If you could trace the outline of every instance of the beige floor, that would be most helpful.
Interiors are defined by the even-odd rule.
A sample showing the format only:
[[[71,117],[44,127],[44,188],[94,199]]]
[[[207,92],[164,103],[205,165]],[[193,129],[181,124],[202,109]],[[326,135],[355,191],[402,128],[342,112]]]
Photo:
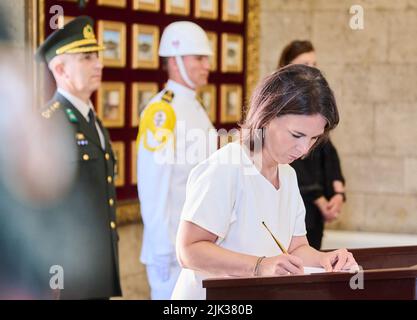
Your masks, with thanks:
[[[131,224],[119,227],[119,234],[120,238],[119,245],[120,266],[121,276],[123,295],[122,299],[131,300],[136,300],[149,299],[149,287],[147,282],[146,273],[144,265],[140,263],[139,259],[142,236],[142,224]]]

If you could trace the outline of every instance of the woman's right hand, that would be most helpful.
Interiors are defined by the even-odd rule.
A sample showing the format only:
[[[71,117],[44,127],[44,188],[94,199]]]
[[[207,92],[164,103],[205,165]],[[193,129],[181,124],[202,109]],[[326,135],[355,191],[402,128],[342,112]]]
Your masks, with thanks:
[[[303,264],[302,260],[298,257],[293,255],[287,254],[282,254],[280,255],[263,259],[259,266],[259,276],[281,275],[298,274],[303,274],[304,272]]]
[[[321,197],[315,200],[314,202],[315,204],[319,209],[323,217],[326,222],[330,222],[337,218],[339,212],[335,210],[338,208],[334,209],[333,208],[333,204],[328,201],[324,196],[321,196]],[[338,196],[342,197],[339,195],[338,195]]]

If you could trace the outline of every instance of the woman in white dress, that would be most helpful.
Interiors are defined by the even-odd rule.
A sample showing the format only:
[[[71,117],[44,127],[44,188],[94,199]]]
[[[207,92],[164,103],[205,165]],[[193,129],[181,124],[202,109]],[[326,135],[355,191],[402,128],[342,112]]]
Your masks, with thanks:
[[[303,274],[303,266],[322,267],[327,271],[337,271],[350,268],[357,264],[351,253],[344,249],[328,252],[320,252],[309,246],[306,236],[304,204],[300,195],[295,172],[289,165],[294,160],[304,156],[315,146],[327,138],[328,132],[338,124],[339,118],[334,96],[327,82],[318,69],[302,65],[291,65],[273,73],[258,86],[252,97],[248,115],[242,126],[242,142],[228,144],[192,170],[188,179],[186,197],[177,238],[177,257],[183,268],[173,293],[172,299],[205,299],[205,290],[202,286],[202,280],[209,277],[228,276],[261,276]],[[266,224],[283,247],[283,253],[262,223]]]

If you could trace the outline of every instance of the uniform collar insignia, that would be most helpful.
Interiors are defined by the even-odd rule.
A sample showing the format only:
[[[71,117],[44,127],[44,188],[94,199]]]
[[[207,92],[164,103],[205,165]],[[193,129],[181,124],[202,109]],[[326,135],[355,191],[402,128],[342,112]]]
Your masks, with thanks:
[[[68,108],[65,110],[68,117],[70,121],[70,122],[74,123],[78,123],[78,119],[74,113],[72,109]]]

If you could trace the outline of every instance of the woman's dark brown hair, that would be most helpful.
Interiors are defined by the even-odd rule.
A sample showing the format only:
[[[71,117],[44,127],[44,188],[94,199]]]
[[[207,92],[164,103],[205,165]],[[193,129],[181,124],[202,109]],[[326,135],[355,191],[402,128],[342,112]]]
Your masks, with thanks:
[[[304,41],[297,40],[293,41],[285,47],[282,53],[278,64],[278,68],[284,67],[285,66],[289,64],[298,56],[304,53],[315,51],[313,46],[311,42],[307,40],[305,41]]]
[[[241,125],[243,142],[246,143],[252,151],[255,143],[263,138],[263,130],[271,120],[277,117],[288,115],[312,115],[319,114],[323,116],[327,122],[322,136],[316,143],[316,145],[327,137],[329,131],[338,125],[339,120],[339,116],[334,96],[332,91],[322,73],[316,68],[298,64],[291,64],[276,71],[272,74],[264,79],[256,88],[252,95],[247,116],[243,124]]]

